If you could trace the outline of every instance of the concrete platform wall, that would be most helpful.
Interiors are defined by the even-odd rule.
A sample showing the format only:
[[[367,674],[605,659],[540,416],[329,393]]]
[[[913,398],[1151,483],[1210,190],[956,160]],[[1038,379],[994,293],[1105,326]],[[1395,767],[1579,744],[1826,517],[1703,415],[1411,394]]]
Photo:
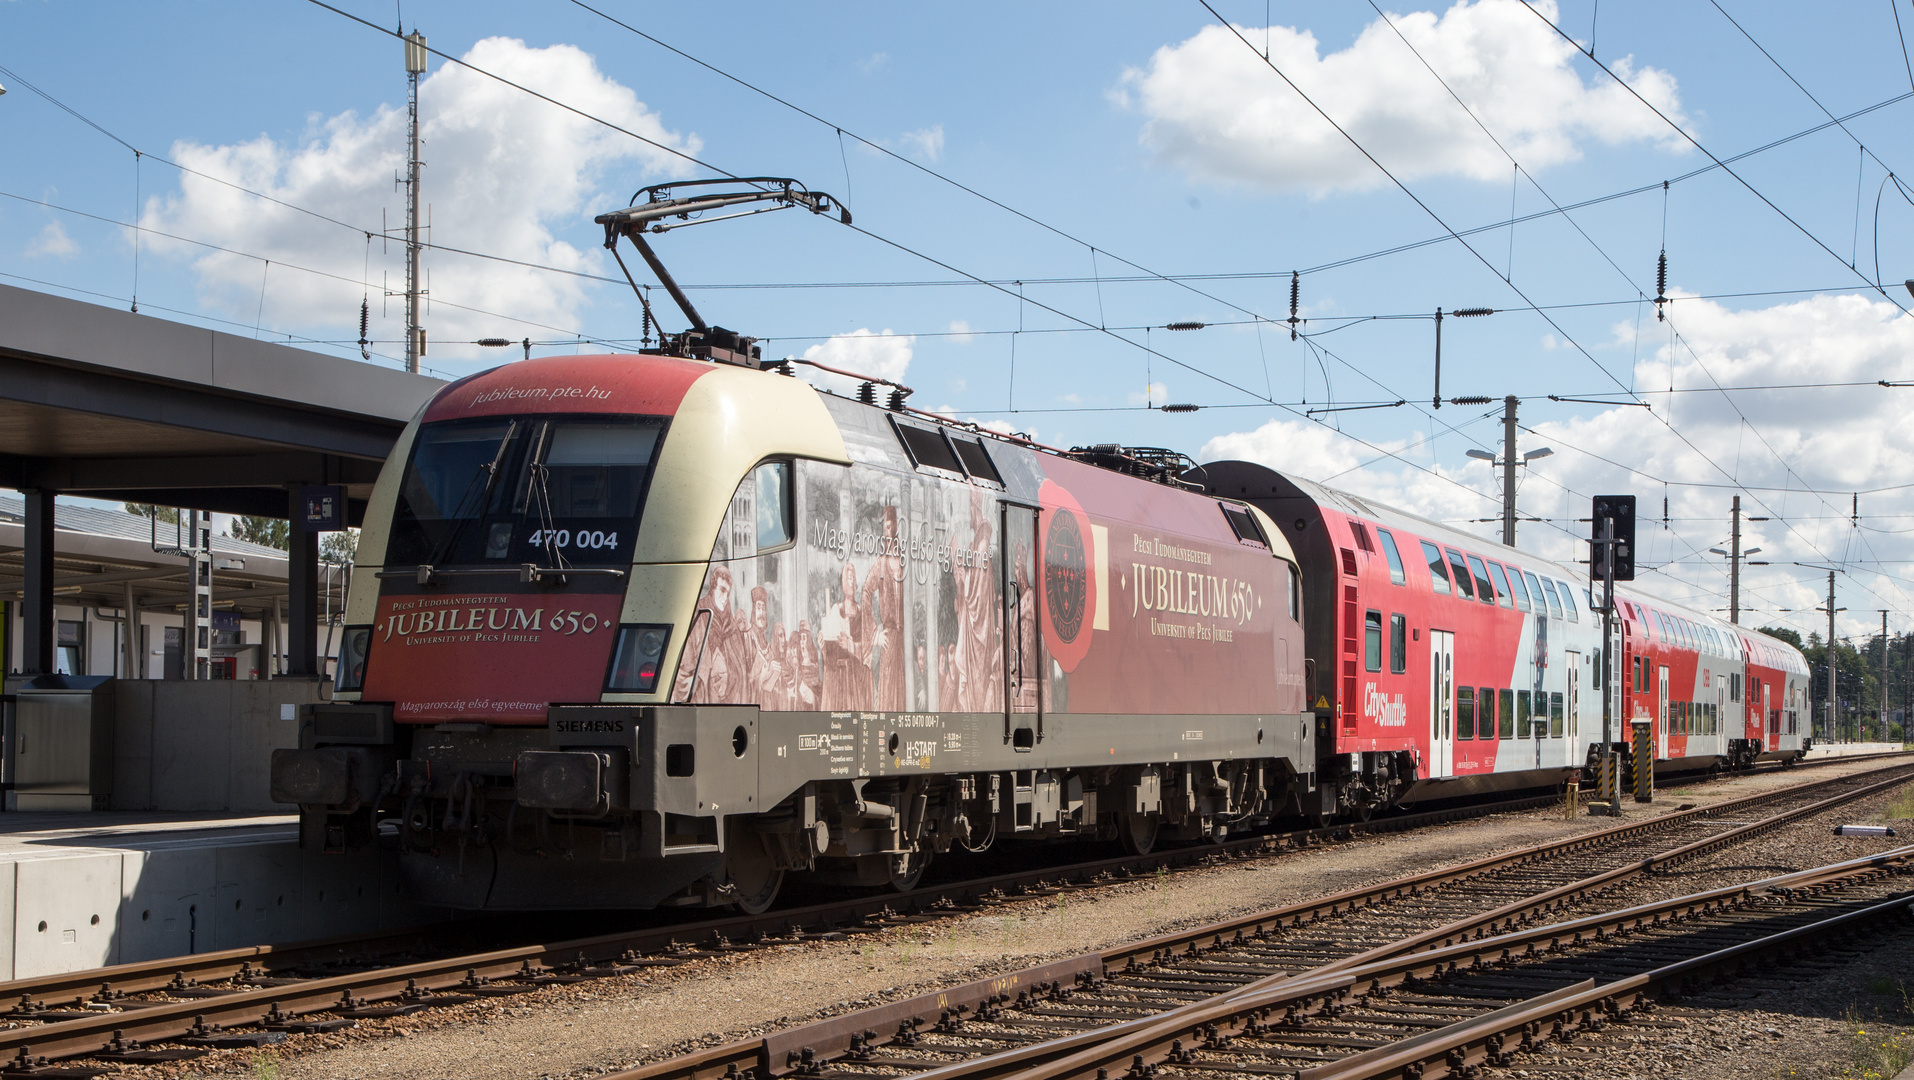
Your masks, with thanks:
[[[121,680],[115,683],[117,715],[112,809],[205,812],[288,812],[291,808],[270,802],[268,789],[271,750],[297,746],[299,708],[329,698],[329,685],[318,681],[279,679],[264,681],[187,681]]]
[[[20,978],[259,944],[279,944],[421,924],[445,917],[443,913],[410,903],[402,896],[393,860],[376,852],[334,857],[302,852],[291,842],[224,845],[202,842],[148,850],[55,848],[44,856],[21,852],[0,862],[0,929],[11,926],[11,934],[0,933],[0,979]]]

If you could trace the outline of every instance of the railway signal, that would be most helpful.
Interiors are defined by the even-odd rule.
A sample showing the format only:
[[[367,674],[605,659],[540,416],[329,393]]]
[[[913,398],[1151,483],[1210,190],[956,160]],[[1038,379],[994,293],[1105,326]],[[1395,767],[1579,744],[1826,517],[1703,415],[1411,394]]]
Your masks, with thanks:
[[[1603,691],[1603,731],[1599,773],[1600,790],[1595,805],[1606,805],[1606,813],[1619,815],[1621,808],[1619,773],[1614,760],[1614,725],[1622,712],[1616,660],[1621,651],[1614,609],[1614,582],[1633,579],[1635,495],[1595,496],[1592,504],[1591,579],[1603,582],[1598,609],[1602,613],[1604,646],[1600,672]]]

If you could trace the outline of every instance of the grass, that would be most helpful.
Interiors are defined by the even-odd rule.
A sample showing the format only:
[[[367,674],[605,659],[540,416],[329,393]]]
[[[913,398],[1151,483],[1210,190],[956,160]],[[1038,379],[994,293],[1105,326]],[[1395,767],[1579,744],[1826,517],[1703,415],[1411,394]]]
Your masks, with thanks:
[[[1847,1016],[1851,1029],[1849,1035],[1849,1064],[1836,1075],[1854,1080],[1890,1080],[1914,1062],[1914,1037],[1905,1032],[1897,1032],[1877,1022],[1871,1023],[1860,1020],[1851,1010]]]
[[[1904,790],[1892,801],[1888,805],[1884,813],[1885,817],[1891,820],[1900,819],[1914,819],[1914,789]]]
[[[280,1080],[281,1073],[280,1064],[275,1054],[268,1051],[253,1053],[250,1059],[250,1069],[252,1080]]]

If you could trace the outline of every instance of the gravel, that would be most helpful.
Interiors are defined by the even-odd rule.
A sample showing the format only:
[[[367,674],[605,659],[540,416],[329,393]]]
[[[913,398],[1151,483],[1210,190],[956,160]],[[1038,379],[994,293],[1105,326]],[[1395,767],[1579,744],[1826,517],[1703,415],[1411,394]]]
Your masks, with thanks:
[[[1605,827],[1607,818],[1564,820],[1557,810],[1504,815],[1331,845],[1250,862],[1190,869],[1082,892],[1011,902],[990,911],[846,940],[781,946],[692,961],[682,965],[376,1021],[330,1035],[294,1036],[270,1052],[221,1051],[182,1066],[123,1067],[128,1080],[218,1076],[289,1080],[440,1080],[520,1080],[598,1076],[694,1047],[758,1036],[825,1016],[1151,936]],[[1624,803],[1629,819],[1877,767],[1864,762],[1785,773],[1767,773],[1663,791],[1652,808]],[[1756,868],[1738,879],[1824,863],[1845,856],[1795,827],[1713,857]],[[1709,887],[1698,869],[1651,883],[1683,893]],[[1768,1076],[1767,1059],[1740,1061],[1745,1071],[1705,1075]],[[1893,842],[1842,840],[1858,854]],[[1799,1018],[1764,1022],[1786,1032],[1802,1026]],[[1903,963],[1900,976],[1914,982],[1914,965]],[[1824,823],[1812,835],[1835,842]],[[1839,1011],[1817,1022],[1839,1025]]]

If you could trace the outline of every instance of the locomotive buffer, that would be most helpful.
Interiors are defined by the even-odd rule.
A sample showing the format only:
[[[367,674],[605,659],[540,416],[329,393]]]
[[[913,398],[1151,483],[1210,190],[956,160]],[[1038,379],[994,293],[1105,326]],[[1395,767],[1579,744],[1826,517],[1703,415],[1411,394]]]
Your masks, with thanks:
[[[1603,693],[1602,749],[1598,760],[1598,794],[1590,809],[1592,813],[1620,816],[1621,809],[1619,765],[1615,753],[1615,725],[1619,719],[1620,699],[1617,669],[1618,646],[1614,607],[1614,582],[1634,579],[1633,557],[1636,496],[1630,495],[1595,496],[1592,501],[1591,574],[1602,581],[1598,609],[1603,616],[1604,654],[1600,668]]]

